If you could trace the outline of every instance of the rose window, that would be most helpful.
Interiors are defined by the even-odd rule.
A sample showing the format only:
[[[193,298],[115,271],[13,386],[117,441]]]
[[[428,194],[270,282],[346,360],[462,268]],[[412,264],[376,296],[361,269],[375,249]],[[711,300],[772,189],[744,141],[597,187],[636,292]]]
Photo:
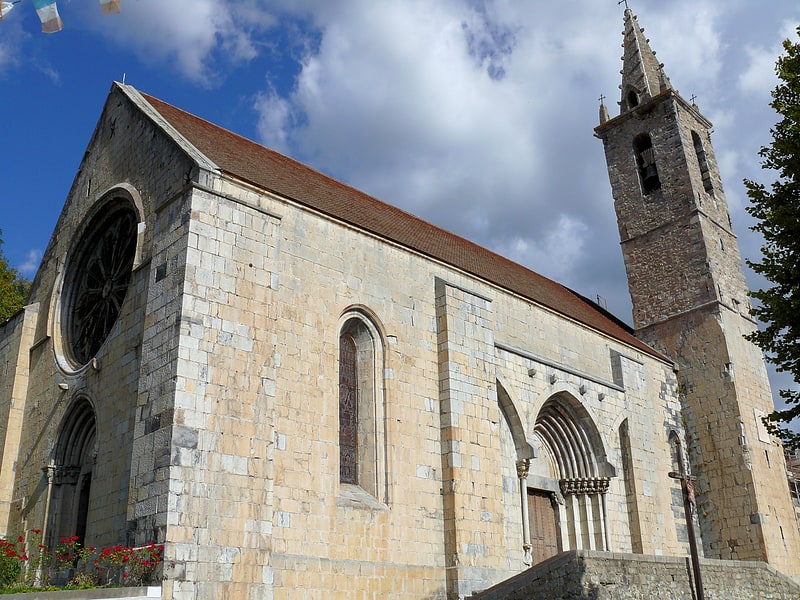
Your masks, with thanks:
[[[108,336],[118,317],[130,282],[137,241],[137,219],[134,211],[129,205],[121,203],[116,206],[111,205],[92,220],[70,263],[66,279],[67,291],[65,297],[65,331],[68,349],[73,360],[80,364],[86,364],[94,357]]]

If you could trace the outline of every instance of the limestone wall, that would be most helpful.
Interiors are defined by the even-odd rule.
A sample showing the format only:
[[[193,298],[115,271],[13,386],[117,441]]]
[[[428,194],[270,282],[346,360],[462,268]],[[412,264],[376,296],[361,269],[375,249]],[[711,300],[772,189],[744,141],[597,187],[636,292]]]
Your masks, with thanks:
[[[526,437],[532,438],[538,410],[550,397],[567,394],[582,404],[601,435],[607,462],[615,472],[608,495],[608,546],[629,551],[632,518],[647,552],[669,554],[683,551],[672,506],[675,483],[665,475],[673,469],[667,439],[670,428],[680,430],[675,384],[670,366],[471,277],[276,198],[222,180],[213,184],[221,197],[193,213],[193,220],[217,219],[199,246],[220,241],[228,222],[256,214],[270,222],[266,270],[256,277],[261,287],[226,291],[222,282],[194,295],[198,331],[209,368],[202,393],[212,414],[197,415],[198,439],[238,435],[214,413],[235,393],[242,405],[227,408],[238,412],[254,401],[257,435],[243,438],[232,460],[242,467],[222,466],[219,443],[209,444],[202,461],[206,479],[230,477],[226,471],[251,465],[265,443],[273,462],[271,475],[249,475],[252,485],[266,485],[271,507],[269,554],[275,597],[287,598],[301,592],[320,598],[334,586],[345,597],[392,592],[392,597],[458,597],[525,568],[516,446],[498,405],[496,381],[506,386]],[[342,318],[358,310],[375,322],[382,351],[386,485],[377,497],[338,481],[338,340]],[[631,518],[623,479],[619,427],[628,420],[638,504]],[[220,311],[233,311],[230,328],[254,345],[229,367],[226,347],[215,343],[223,322],[213,318]],[[218,501],[191,504],[196,515],[184,523],[198,523],[236,505]],[[249,273],[251,260],[223,255],[218,273]],[[202,540],[211,554],[219,535]],[[246,531],[246,517],[227,527]],[[225,220],[213,215],[214,211],[233,210]],[[195,277],[187,273],[187,291]]]

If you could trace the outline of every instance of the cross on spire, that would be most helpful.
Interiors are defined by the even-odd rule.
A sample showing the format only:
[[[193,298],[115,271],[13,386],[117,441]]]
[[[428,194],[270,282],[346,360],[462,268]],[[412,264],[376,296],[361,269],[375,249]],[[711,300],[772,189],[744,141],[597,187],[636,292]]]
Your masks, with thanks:
[[[624,3],[626,10],[629,9],[628,2],[628,0],[620,0],[618,1],[618,5],[619,5]]]
[[[600,103],[603,104],[606,97],[601,93],[600,97],[599,98]]]

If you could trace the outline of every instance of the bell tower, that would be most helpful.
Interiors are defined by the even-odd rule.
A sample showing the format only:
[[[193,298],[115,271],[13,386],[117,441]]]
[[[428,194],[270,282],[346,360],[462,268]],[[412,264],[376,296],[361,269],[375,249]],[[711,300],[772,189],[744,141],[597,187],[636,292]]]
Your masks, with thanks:
[[[602,102],[596,136],[603,141],[633,309],[633,321],[637,336],[673,359],[677,367],[689,455],[693,470],[704,556],[711,558],[766,561],[785,574],[800,576],[800,533],[789,493],[782,446],[766,432],[760,419],[773,410],[772,396],[761,351],[742,337],[757,327],[751,316],[742,262],[711,141],[711,125],[693,102],[686,101],[672,86],[631,9],[625,9],[620,115],[611,118]]]

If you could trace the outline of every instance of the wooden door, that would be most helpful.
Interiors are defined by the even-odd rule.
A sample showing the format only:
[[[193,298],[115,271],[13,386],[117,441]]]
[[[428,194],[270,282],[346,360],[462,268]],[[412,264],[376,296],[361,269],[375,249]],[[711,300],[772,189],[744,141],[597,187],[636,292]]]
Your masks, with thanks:
[[[552,493],[544,491],[528,488],[528,504],[530,525],[531,549],[533,565],[539,563],[559,553],[558,530],[557,522],[558,514],[551,500]]]

